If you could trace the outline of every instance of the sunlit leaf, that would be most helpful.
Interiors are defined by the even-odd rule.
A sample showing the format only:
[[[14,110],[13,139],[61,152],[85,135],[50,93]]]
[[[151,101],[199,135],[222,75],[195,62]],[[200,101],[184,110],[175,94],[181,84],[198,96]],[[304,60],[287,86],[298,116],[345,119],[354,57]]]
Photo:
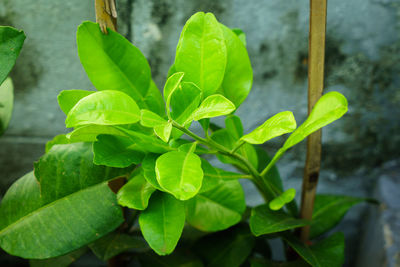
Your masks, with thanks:
[[[0,136],[2,135],[7,128],[11,118],[12,114],[14,98],[14,93],[13,84],[11,78],[7,78],[1,85],[0,83]],[[1,26],[0,29],[1,31]]]
[[[194,112],[192,116],[194,120],[198,120],[206,118],[210,118],[224,115],[228,115],[236,109],[234,104],[222,95],[216,94],[217,95],[212,95],[206,98]]]
[[[57,97],[58,102],[60,107],[63,112],[67,115],[72,108],[83,98],[93,93],[95,93],[95,91],[80,90],[64,90],[60,92],[60,93]]]

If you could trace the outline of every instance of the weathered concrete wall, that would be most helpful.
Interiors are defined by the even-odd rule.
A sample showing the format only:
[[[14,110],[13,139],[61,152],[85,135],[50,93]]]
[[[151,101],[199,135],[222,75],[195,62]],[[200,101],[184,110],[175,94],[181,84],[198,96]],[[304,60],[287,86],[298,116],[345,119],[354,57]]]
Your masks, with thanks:
[[[323,130],[323,169],[320,180],[319,192],[363,196],[370,196],[385,161],[398,164],[400,140],[400,39],[400,0],[329,0],[328,5],[326,68],[326,91],[337,90],[348,96],[350,111],[343,119]],[[303,121],[306,114],[308,11],[308,0],[265,1],[226,0],[222,1],[210,0],[118,0],[119,31],[140,48],[149,60],[154,78],[158,86],[162,88],[168,68],[172,64],[178,38],[185,21],[196,11],[209,11],[214,13],[221,22],[229,26],[242,28],[247,35],[248,50],[254,70],[254,89],[238,111],[244,123],[245,130],[251,130],[271,115],[284,110],[293,110],[298,122]],[[32,168],[32,164],[44,151],[44,143],[54,135],[66,132],[63,113],[58,108],[56,97],[62,89],[93,89],[92,85],[81,67],[76,49],[75,34],[77,26],[84,20],[94,20],[93,1],[1,0],[0,5],[0,24],[11,25],[24,30],[28,37],[16,66],[11,75],[15,84],[15,110],[7,134],[0,139],[0,191],[2,195],[13,181]],[[289,187],[300,188],[304,160],[305,144],[300,144],[286,155],[278,164],[282,176]],[[346,232],[349,266],[354,266],[365,206],[359,205],[338,228]],[[265,146],[272,154],[284,139],[278,139]],[[250,203],[255,204],[260,200],[248,193]],[[249,185],[248,192],[253,190]]]

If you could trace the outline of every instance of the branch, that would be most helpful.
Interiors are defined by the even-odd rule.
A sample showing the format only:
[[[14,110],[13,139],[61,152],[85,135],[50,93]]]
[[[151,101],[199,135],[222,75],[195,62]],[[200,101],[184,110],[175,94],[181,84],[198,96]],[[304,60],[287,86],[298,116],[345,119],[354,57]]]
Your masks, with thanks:
[[[96,22],[99,24],[101,29],[104,34],[108,34],[107,29],[107,27],[112,30],[117,31],[117,16],[116,5],[115,0],[95,0],[95,2]]]

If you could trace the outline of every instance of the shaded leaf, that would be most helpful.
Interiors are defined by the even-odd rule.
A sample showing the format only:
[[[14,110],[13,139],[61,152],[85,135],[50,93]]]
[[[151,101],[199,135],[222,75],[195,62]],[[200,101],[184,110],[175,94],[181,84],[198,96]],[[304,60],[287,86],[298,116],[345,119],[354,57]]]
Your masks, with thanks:
[[[45,146],[45,152],[47,153],[54,145],[61,144],[68,144],[72,142],[67,138],[65,134],[61,134],[56,136],[52,139],[53,140],[48,141]]]
[[[92,142],[97,141],[97,136],[101,134],[119,136],[126,136],[126,134],[122,131],[117,128],[111,126],[103,125],[86,125],[75,128],[72,132],[66,134],[66,138],[72,143],[75,142]]]
[[[71,252],[65,255],[60,256],[55,258],[45,259],[47,260],[31,260],[29,261],[30,265],[30,267],[55,267],[53,266],[62,267],[66,267],[73,263],[87,252],[88,248],[86,246],[84,247],[79,249]]]
[[[156,161],[159,156],[158,154],[150,153],[145,156],[145,157],[142,162],[142,166],[143,172],[145,178],[152,186],[161,191],[164,191],[159,184],[157,180],[155,169],[156,165]]]
[[[24,41],[26,37],[24,32],[8,26],[0,26],[0,53],[1,57],[0,72],[0,86],[6,78],[13,67],[18,57],[23,45]]]
[[[182,125],[185,125],[190,122],[191,116],[196,109],[199,105],[201,100],[201,90],[193,83],[183,82],[172,92],[170,102],[170,106],[172,109],[171,116],[173,120]]]
[[[8,127],[12,115],[14,100],[14,93],[13,84],[11,78],[7,78],[1,85],[0,83],[0,136],[3,134]],[[0,29],[1,31],[1,26]],[[1,47],[0,50],[1,52]]]

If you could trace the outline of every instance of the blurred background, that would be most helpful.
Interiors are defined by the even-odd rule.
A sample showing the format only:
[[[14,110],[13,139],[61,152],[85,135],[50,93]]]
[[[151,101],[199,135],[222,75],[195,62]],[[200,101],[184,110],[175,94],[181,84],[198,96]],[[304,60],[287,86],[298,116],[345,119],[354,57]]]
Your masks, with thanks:
[[[400,266],[400,57],[400,0],[328,0],[325,91],[335,90],[344,94],[349,100],[349,111],[344,118],[323,129],[323,147],[322,168],[318,192],[377,198],[383,203],[379,206],[359,205],[350,210],[341,224],[335,230],[343,231],[346,236],[346,266]],[[253,90],[237,112],[244,124],[245,132],[255,128],[269,117],[281,111],[292,110],[299,124],[304,120],[307,112],[307,70],[309,1],[302,0],[117,0],[118,18],[118,31],[140,49],[148,59],[152,69],[153,78],[159,88],[163,87],[169,66],[173,63],[177,41],[185,21],[196,11],[213,12],[219,21],[232,28],[240,28],[247,34],[247,47],[254,71]],[[63,89],[94,89],[80,63],[77,52],[75,35],[78,25],[85,20],[95,21],[94,1],[14,0],[0,0],[0,25],[10,25],[25,31],[27,38],[17,63],[11,74],[15,88],[15,100],[14,111],[9,128],[0,140],[0,198],[15,180],[33,168],[33,164],[44,152],[44,144],[56,135],[67,132],[64,124],[65,116],[58,107],[56,96]],[[277,163],[286,188],[293,187],[300,192],[305,156],[305,141],[290,151]],[[22,266],[29,263],[0,252],[0,266]],[[257,205],[261,200],[250,185],[244,184],[249,205]],[[272,155],[285,139],[278,139],[264,146]],[[82,266],[97,266],[102,263],[88,260]]]

